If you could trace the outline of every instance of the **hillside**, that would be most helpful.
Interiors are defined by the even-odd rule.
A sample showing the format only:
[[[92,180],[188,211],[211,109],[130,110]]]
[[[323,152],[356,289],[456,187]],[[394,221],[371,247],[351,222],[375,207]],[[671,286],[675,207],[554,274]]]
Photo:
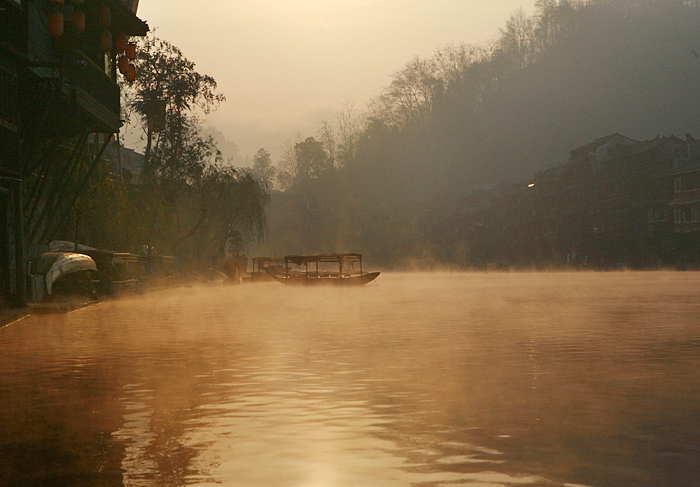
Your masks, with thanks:
[[[466,166],[463,177],[484,182],[493,179],[515,180],[529,177],[536,171],[566,161],[569,150],[608,133],[619,132],[637,139],[651,138],[659,134],[700,134],[700,60],[695,53],[700,52],[700,9],[658,9],[642,9],[624,19],[609,16],[591,20],[574,36],[544,53],[537,63],[517,73],[504,84],[496,96],[480,107],[473,124],[464,127]]]

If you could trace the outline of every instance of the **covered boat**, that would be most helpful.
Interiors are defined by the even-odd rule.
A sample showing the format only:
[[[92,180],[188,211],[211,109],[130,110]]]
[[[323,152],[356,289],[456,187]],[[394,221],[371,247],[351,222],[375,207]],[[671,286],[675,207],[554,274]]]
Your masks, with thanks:
[[[271,257],[254,257],[252,260],[252,270],[250,273],[250,281],[255,282],[275,281],[275,280],[270,273],[265,270],[269,268],[274,272],[280,274],[284,272],[284,269],[281,264],[280,259]]]
[[[100,291],[106,293],[111,293],[119,290],[136,288],[145,274],[145,265],[141,258],[135,254],[93,249],[91,250],[84,250],[80,253],[87,255],[95,261],[97,267],[100,284]]]
[[[310,285],[321,284],[344,285],[363,285],[372,281],[381,273],[377,272],[364,272],[362,265],[362,255],[357,253],[328,253],[330,254],[294,255],[285,256],[283,270],[272,267],[266,267],[265,271],[276,280],[284,284],[297,284]]]
[[[52,294],[54,285],[58,280],[67,276],[74,277],[78,275],[84,275],[89,272],[97,272],[97,268],[93,259],[89,256],[81,253],[65,252],[47,252],[40,255],[33,267],[33,273],[44,276],[45,287],[48,294]],[[92,281],[86,280],[86,283]]]

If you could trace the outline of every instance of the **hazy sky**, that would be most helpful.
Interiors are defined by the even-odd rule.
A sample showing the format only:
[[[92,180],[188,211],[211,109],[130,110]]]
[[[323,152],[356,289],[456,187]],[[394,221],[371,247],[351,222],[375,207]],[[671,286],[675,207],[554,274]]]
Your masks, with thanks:
[[[389,76],[415,56],[428,57],[438,48],[450,43],[487,41],[493,38],[512,12],[520,8],[531,14],[535,0],[205,0],[197,2],[181,0],[141,0],[138,15],[163,38],[178,46],[189,59],[196,63],[199,71],[214,77],[228,101],[207,119],[230,140],[238,144],[243,154],[252,154],[262,146],[274,154],[281,143],[299,133],[304,136],[315,135],[322,120],[333,121],[345,102],[351,102],[361,109],[390,82]]]

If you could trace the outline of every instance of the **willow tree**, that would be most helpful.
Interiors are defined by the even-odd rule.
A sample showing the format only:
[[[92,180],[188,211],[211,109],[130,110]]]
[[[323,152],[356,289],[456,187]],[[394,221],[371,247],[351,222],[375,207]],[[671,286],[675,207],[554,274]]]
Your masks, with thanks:
[[[190,210],[198,214],[198,219],[187,234],[182,235],[178,241],[183,249],[188,249],[188,254],[204,265],[213,256],[222,255],[230,239],[246,242],[262,238],[266,231],[265,213],[269,200],[268,188],[248,172],[237,170],[231,166],[217,165],[209,165],[195,188],[196,197],[189,200]]]

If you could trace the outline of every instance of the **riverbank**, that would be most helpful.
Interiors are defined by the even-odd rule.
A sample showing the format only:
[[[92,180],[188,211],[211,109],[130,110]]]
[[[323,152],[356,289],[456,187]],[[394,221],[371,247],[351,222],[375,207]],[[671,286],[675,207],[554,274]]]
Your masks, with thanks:
[[[29,303],[27,307],[23,308],[0,308],[0,329],[21,320],[33,314],[64,314],[91,306],[106,301],[112,300],[133,293],[153,293],[186,285],[199,281],[195,279],[189,281],[180,279],[175,280],[171,279],[151,279],[144,285],[132,290],[124,290],[118,291],[110,295],[104,295],[97,299],[64,297],[47,301],[36,303]]]
[[[0,309],[0,328],[4,327],[22,319],[30,315],[30,308],[12,308],[10,309]]]
[[[66,313],[87,307],[100,302],[99,300],[91,300],[84,302],[75,302],[63,301],[47,303],[33,303],[25,308],[18,308],[0,309],[0,328],[4,327],[21,320],[33,314],[61,314]]]

